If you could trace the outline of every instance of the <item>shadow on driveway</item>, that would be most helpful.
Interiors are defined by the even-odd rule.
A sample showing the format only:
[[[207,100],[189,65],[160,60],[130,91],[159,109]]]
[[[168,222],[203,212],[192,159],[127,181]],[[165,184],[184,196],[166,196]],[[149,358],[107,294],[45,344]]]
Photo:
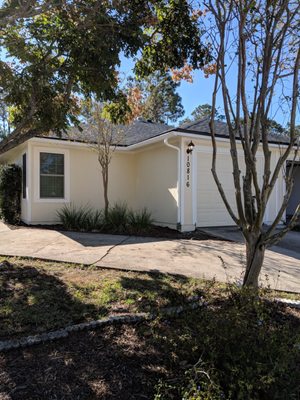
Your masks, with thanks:
[[[300,260],[300,232],[294,231],[289,231],[279,243],[271,247],[269,250],[284,255],[292,257],[296,259]],[[235,226],[231,226],[229,227],[219,227],[201,228],[201,231],[221,238],[227,240],[240,243],[244,243],[243,237],[239,229]]]

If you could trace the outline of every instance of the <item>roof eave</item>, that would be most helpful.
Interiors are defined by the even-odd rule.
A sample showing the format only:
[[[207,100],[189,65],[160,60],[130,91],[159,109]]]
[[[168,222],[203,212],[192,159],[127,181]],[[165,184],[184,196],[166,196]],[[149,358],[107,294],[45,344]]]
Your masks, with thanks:
[[[211,134],[207,132],[197,131],[181,128],[173,128],[153,137],[131,145],[117,145],[115,150],[122,152],[128,152],[140,149],[140,148],[163,141],[166,138],[170,136],[182,136],[197,139],[211,140]],[[45,143],[45,141],[53,143],[54,141],[58,144],[66,144],[76,146],[90,147],[90,144],[83,141],[69,139],[49,137],[44,137],[36,136],[29,139],[28,138],[28,142],[41,142]],[[272,148],[273,147],[284,146],[285,148],[289,144],[282,142],[268,141]],[[229,137],[221,134],[214,135],[221,141],[225,142],[229,142]],[[237,141],[239,143],[241,142],[238,138]],[[21,144],[17,146],[16,147],[20,146]]]
[[[130,145],[117,145],[116,148],[117,151],[132,151],[151,144],[157,143],[161,141],[172,134],[179,135],[173,131],[175,129],[171,129],[156,136],[134,144]],[[30,142],[41,142],[43,143],[47,142],[49,143],[54,141],[58,144],[66,144],[74,146],[78,146],[89,147],[92,145],[83,141],[66,139],[50,137],[41,137],[37,136],[27,140]]]
[[[179,132],[183,134],[187,137],[192,137],[197,138],[195,137],[200,137],[207,140],[211,140],[211,134],[208,132],[191,130],[182,128],[175,128],[174,131]],[[283,146],[287,147],[289,143],[274,141],[271,140],[267,142],[274,147]],[[220,134],[215,134],[215,137],[224,141],[228,142],[230,139],[228,136]],[[237,140],[236,138],[237,143],[241,143],[241,140],[237,138]]]

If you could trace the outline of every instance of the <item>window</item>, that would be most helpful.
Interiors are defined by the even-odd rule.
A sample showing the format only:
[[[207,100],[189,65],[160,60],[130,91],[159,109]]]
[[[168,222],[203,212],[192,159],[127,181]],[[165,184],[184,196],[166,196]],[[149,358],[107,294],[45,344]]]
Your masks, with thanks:
[[[27,181],[26,179],[27,171],[26,154],[27,153],[24,153],[22,159],[22,195],[23,199],[26,199],[26,191]]]
[[[56,198],[63,199],[65,190],[64,187],[64,154],[60,154],[48,153],[40,152],[40,199],[47,199]]]

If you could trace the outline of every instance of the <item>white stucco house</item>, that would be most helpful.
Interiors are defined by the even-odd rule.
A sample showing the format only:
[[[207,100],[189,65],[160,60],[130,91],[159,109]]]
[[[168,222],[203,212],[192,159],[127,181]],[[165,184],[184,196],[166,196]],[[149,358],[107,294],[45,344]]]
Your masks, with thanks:
[[[125,202],[134,210],[147,207],[151,212],[156,224],[187,231],[200,227],[234,225],[221,199],[211,173],[212,146],[207,118],[200,121],[185,124],[177,128],[141,120],[136,121],[126,129],[124,138],[115,149],[109,171],[109,195],[110,203]],[[18,163],[23,169],[22,220],[28,224],[52,224],[58,222],[57,212],[63,205],[71,203],[78,206],[87,205],[98,209],[103,207],[103,195],[101,174],[96,154],[89,145],[80,141],[80,137],[73,134],[71,139],[65,135],[61,137],[34,137],[0,155],[0,163]],[[235,204],[227,127],[225,123],[216,120],[218,148],[217,168],[220,179],[231,204]],[[265,217],[266,225],[273,220],[281,204],[285,191],[283,170],[272,195]],[[300,198],[300,165],[295,170],[295,185],[288,209],[288,213],[292,213]],[[284,145],[282,138],[270,137],[270,148],[272,152],[272,166],[274,166]],[[257,162],[262,176],[263,166],[263,154],[258,152]],[[191,140],[194,145],[192,153],[187,151]],[[241,162],[241,169],[243,169],[242,150],[240,146]]]

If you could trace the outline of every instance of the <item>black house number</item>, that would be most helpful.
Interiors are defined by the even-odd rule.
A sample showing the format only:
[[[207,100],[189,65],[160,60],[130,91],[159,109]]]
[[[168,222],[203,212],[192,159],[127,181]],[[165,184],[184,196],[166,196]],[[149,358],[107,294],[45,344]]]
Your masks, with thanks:
[[[190,188],[190,165],[191,167],[190,160],[190,156],[188,153],[187,157],[186,168],[186,187]]]

